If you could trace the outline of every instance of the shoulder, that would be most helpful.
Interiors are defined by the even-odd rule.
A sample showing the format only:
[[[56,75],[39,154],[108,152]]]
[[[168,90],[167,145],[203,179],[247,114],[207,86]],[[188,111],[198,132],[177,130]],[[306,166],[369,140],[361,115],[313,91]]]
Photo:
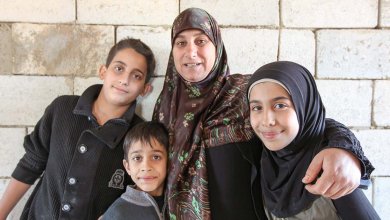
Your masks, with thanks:
[[[115,219],[120,216],[121,216],[126,213],[127,213],[128,208],[129,208],[131,203],[128,202],[122,198],[119,197],[119,198],[115,200],[104,214],[104,219]]]
[[[63,95],[54,99],[50,105],[56,107],[65,107],[71,105],[71,106],[75,106],[80,97],[81,96],[71,95]]]
[[[79,98],[79,96],[69,95],[64,95],[56,98],[46,107],[45,111],[45,115],[49,115],[54,114],[54,115],[58,113],[62,114],[67,112],[72,113],[73,110],[76,105]]]

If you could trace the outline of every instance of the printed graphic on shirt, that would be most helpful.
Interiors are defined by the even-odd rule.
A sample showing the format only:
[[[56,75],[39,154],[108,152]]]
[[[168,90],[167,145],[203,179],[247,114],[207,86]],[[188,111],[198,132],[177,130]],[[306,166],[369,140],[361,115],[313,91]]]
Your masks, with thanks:
[[[112,176],[111,179],[108,184],[108,187],[119,189],[124,189],[124,176],[125,174],[124,170],[119,169],[118,168]]]

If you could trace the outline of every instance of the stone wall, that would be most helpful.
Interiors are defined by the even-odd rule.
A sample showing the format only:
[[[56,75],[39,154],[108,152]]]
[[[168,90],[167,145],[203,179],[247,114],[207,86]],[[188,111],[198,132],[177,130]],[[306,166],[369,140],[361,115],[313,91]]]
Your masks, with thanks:
[[[10,1],[0,0],[0,185],[0,195],[9,180],[10,174],[23,153],[23,137],[31,131],[46,107],[55,97],[66,94],[80,94],[89,85],[100,82],[96,75],[99,65],[103,63],[110,47],[117,41],[127,36],[138,37],[151,46],[157,57],[157,76],[153,81],[154,91],[148,96],[141,100],[137,111],[149,120],[154,103],[161,89],[170,50],[170,25],[179,12],[189,7],[201,7],[210,12],[220,24],[232,72],[251,73],[263,64],[277,60],[291,60],[302,64],[314,73],[327,110],[327,115],[345,124],[352,129],[360,140],[365,152],[376,168],[372,176],[373,184],[365,193],[383,219],[390,215],[388,196],[390,189],[390,139],[390,0],[226,0],[156,0],[142,1],[136,0],[118,1],[96,0],[16,0]],[[8,218],[17,219],[25,198]]]

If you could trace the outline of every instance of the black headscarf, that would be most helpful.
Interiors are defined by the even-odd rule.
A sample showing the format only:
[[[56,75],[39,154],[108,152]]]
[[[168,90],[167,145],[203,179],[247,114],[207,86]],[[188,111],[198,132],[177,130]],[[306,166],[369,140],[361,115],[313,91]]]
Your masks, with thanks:
[[[261,158],[262,190],[264,199],[264,203],[267,209],[277,217],[285,217],[292,216],[308,208],[317,197],[305,190],[305,186],[301,181],[313,157],[321,150],[322,146],[321,142],[324,135],[325,121],[325,109],[322,102],[313,77],[307,69],[300,65],[292,62],[281,61],[271,63],[260,67],[253,75],[249,82],[248,89],[248,98],[250,94],[251,85],[254,85],[260,81],[275,80],[285,87],[290,95],[295,108],[299,125],[299,130],[297,135],[293,141],[286,147],[278,151],[270,151],[265,147]]]

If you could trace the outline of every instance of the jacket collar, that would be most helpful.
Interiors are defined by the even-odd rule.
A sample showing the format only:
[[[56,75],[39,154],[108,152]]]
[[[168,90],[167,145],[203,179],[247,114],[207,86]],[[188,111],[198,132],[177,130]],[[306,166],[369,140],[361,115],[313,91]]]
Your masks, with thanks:
[[[102,88],[102,84],[96,84],[98,85],[93,85],[86,89],[79,99],[77,104],[73,111],[74,114],[82,115],[88,117],[89,120],[94,122],[96,126],[93,128],[86,131],[91,133],[107,145],[112,149],[116,148],[120,143],[125,135],[132,121],[137,119],[135,117],[136,100],[133,103],[121,118],[117,118],[109,120],[102,126],[98,126],[95,118],[92,113],[92,107],[94,102],[98,96]]]
[[[93,105],[99,94],[102,88],[102,84],[97,84],[89,87],[85,90],[79,99],[77,104],[73,111],[74,114],[77,114],[86,116],[91,118],[95,118],[94,117],[92,113],[92,109]],[[136,101],[133,102],[133,103],[121,118],[116,119],[116,120],[121,119],[128,123],[130,123],[132,120],[135,113]]]

